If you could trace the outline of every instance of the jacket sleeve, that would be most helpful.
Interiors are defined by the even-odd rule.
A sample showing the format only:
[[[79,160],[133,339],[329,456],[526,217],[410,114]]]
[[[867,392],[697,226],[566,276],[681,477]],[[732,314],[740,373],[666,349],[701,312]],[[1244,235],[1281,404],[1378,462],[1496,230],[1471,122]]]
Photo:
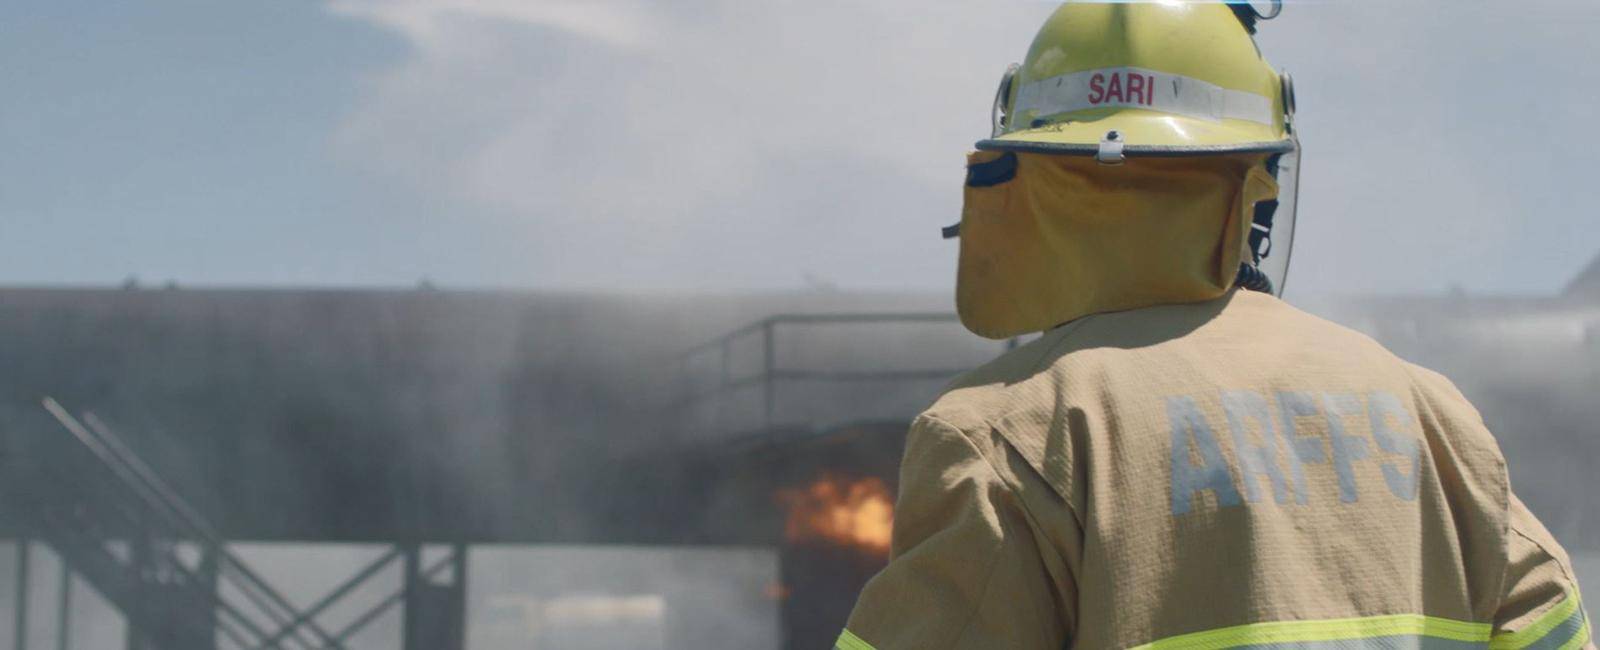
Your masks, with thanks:
[[[1503,582],[1503,597],[1494,621],[1494,633],[1490,645],[1491,650],[1536,649],[1595,649],[1589,624],[1569,560],[1565,552],[1522,502],[1513,495],[1509,500],[1507,543],[1507,567]]]
[[[835,650],[948,650],[977,649],[1058,650],[1065,647],[1068,632],[1056,612],[1050,580],[1021,502],[1002,481],[993,466],[961,432],[937,419],[921,416],[912,425],[902,466],[890,564],[865,586]]]

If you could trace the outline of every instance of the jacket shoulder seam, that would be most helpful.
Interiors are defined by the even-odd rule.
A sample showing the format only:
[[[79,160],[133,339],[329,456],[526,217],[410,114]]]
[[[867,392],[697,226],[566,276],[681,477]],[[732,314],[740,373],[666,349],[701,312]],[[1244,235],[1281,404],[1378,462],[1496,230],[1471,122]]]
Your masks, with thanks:
[[[934,415],[925,414],[920,417],[957,433],[974,453],[983,460],[988,470],[1007,490],[1031,526],[1042,529],[1039,518],[1021,497],[1016,486],[1007,481],[991,458],[972,440],[972,433],[945,420]],[[1074,520],[1074,524],[1081,530],[1085,521],[1066,494],[1062,494],[1023,457],[1026,470],[1030,472],[1056,496]],[[992,424],[986,422],[984,425],[987,429],[996,431],[1008,450],[1021,456],[1021,452],[1017,450],[1009,438],[1002,433]]]

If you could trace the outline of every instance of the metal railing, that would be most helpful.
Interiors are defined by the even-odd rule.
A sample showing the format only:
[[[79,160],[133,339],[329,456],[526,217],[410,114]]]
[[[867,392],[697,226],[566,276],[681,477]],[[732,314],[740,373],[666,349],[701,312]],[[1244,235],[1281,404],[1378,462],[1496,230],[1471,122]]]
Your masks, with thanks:
[[[674,404],[680,413],[738,391],[756,387],[760,389],[760,415],[756,428],[770,430],[783,425],[776,417],[784,383],[803,381],[828,382],[904,382],[948,380],[972,368],[972,364],[941,367],[850,369],[818,369],[786,367],[779,358],[779,335],[792,329],[836,325],[868,325],[890,327],[917,325],[959,324],[957,314],[942,312],[902,312],[898,313],[855,313],[777,314],[736,329],[681,353],[677,361],[682,385],[688,389],[679,394]],[[735,347],[751,338],[759,341],[761,360],[753,372],[738,373],[734,368]],[[716,369],[710,382],[692,380],[692,365],[711,356]],[[1004,350],[1018,346],[1019,338],[1004,341]]]

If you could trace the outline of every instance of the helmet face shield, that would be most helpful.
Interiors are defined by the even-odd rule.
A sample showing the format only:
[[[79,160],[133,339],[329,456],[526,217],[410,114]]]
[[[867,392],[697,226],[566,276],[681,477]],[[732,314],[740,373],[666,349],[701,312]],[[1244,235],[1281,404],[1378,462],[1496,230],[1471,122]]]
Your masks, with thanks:
[[[1270,231],[1266,233],[1265,240],[1252,251],[1257,266],[1271,282],[1274,294],[1281,297],[1284,291],[1292,254],[1296,223],[1301,153],[1297,137],[1294,150],[1278,157],[1274,172],[1279,188],[1276,208],[1271,217]],[[1260,217],[1254,226],[1260,228]]]

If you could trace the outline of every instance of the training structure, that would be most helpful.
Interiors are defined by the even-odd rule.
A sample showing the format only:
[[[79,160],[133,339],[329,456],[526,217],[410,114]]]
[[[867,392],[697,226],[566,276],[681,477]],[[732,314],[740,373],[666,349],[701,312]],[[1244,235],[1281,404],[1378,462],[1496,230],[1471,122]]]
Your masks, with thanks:
[[[744,545],[779,548],[781,584],[773,586],[787,649],[831,644],[860,586],[886,560],[889,511],[906,422],[956,373],[983,363],[1017,342],[985,341],[965,333],[937,297],[820,295],[652,300],[478,292],[125,289],[117,290],[0,289],[0,536],[17,541],[16,621],[70,610],[69,575],[91,586],[125,617],[128,649],[336,648],[387,613],[399,612],[405,650],[462,648],[466,626],[467,557],[478,544]],[[1600,415],[1600,268],[1597,262],[1558,297],[1486,298],[1463,294],[1343,301],[1321,310],[1372,334],[1404,356],[1446,372],[1478,404],[1506,450],[1519,491],[1575,553],[1600,536],[1600,506],[1570,497],[1569,485],[1589,475],[1579,463],[1600,453],[1589,427]],[[250,541],[377,543],[388,550],[307,606],[295,606],[265,577],[229,551],[229,544]],[[61,575],[29,575],[27,556],[45,546],[65,561]],[[394,592],[372,596],[372,577],[398,567],[402,578]],[[354,599],[363,614],[334,627],[323,614]],[[60,581],[58,604],[25,597],[40,581]],[[25,647],[25,624],[14,627],[14,647]]]
[[[925,309],[923,298],[781,297],[746,305],[711,298],[696,304],[437,291],[16,290],[0,291],[0,355],[9,371],[0,381],[2,439],[0,531],[25,555],[46,546],[65,564],[62,576],[18,574],[17,594],[30,594],[30,583],[61,580],[64,603],[74,576],[97,591],[128,622],[127,648],[339,648],[384,614],[401,616],[404,649],[450,650],[464,644],[467,554],[478,544],[757,546],[779,549],[781,584],[773,586],[787,648],[830,643],[860,586],[886,557],[894,476],[906,423],[953,375],[1000,353],[1004,345],[967,336],[950,315]],[[296,606],[264,575],[228,549],[235,542],[381,543],[390,549],[307,606]],[[864,531],[808,527],[807,512],[829,507],[868,508]],[[17,597],[17,648],[46,609],[64,616],[70,609]],[[398,566],[404,578],[394,593],[373,596],[372,577]],[[355,606],[366,612],[337,626],[326,623],[326,611]],[[867,302],[905,310],[862,314]],[[796,313],[758,315],[798,305]]]

